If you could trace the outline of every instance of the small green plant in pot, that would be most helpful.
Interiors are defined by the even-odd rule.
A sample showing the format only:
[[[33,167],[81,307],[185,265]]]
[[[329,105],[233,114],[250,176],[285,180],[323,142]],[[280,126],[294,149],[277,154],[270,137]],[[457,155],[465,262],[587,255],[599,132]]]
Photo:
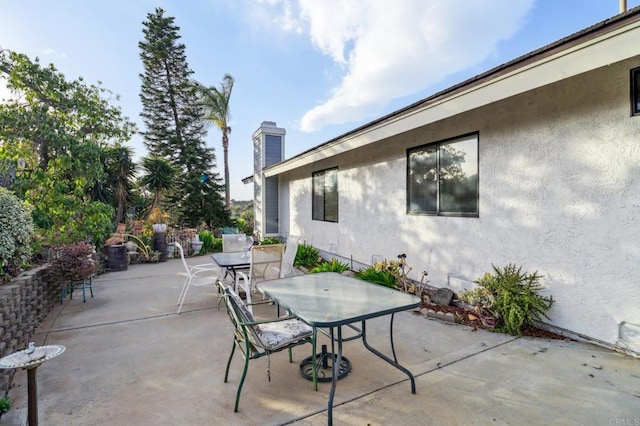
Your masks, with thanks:
[[[213,252],[214,250],[214,238],[213,234],[209,231],[203,231],[199,233],[199,239],[203,244],[200,253],[206,253]]]

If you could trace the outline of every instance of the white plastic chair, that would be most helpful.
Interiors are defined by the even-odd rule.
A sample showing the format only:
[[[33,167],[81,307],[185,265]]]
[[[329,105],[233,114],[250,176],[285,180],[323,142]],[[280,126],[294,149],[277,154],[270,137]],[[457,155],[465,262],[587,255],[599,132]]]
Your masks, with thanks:
[[[247,303],[250,303],[250,292],[255,289],[256,284],[261,281],[276,279],[280,279],[280,272],[282,269],[282,261],[284,248],[284,244],[274,244],[272,245],[261,245],[252,247],[250,253],[251,257],[248,275],[243,272],[238,271],[236,275],[235,286],[235,292],[239,294],[238,289],[243,289],[247,296]]]
[[[246,244],[246,234],[222,234],[223,252],[239,252],[243,251]]]
[[[300,237],[294,235],[290,235],[287,239],[284,253],[282,262],[282,266],[280,274],[280,278],[288,277],[297,275],[296,270],[294,267],[294,263],[299,243]]]
[[[177,303],[179,306],[177,314],[180,314],[182,306],[190,287],[194,286],[215,285],[221,277],[222,272],[221,268],[214,263],[197,265],[190,267],[188,266],[184,256],[184,250],[180,243],[175,242],[176,247],[178,250],[187,276],[186,277]]]

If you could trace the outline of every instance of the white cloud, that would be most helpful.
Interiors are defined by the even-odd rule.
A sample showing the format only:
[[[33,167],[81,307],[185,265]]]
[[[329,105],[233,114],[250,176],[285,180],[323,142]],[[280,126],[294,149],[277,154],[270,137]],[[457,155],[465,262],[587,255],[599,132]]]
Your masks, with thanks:
[[[41,51],[41,53],[45,56],[53,56],[61,58],[65,58],[67,55],[64,53],[57,52],[55,49],[50,48],[46,48]]]
[[[328,56],[344,70],[340,83],[332,89],[327,100],[307,112],[301,120],[301,130],[311,132],[328,125],[360,120],[375,114],[392,99],[409,95],[425,89],[450,75],[480,63],[494,52],[498,43],[515,35],[522,25],[535,0],[491,0],[479,1],[457,0],[397,0],[393,2],[386,0],[298,0],[270,0],[269,4],[282,7],[281,19],[287,22],[288,28],[305,28],[312,42],[323,54]]]

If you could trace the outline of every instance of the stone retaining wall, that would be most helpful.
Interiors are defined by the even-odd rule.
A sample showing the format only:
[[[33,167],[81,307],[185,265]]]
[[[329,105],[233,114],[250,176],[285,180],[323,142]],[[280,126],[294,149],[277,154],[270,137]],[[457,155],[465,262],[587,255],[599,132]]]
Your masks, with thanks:
[[[49,264],[25,272],[8,283],[0,286],[0,358],[26,348],[38,327],[46,317],[55,304],[59,304],[62,284],[51,277]],[[0,370],[0,397],[4,396],[10,387],[16,370]]]

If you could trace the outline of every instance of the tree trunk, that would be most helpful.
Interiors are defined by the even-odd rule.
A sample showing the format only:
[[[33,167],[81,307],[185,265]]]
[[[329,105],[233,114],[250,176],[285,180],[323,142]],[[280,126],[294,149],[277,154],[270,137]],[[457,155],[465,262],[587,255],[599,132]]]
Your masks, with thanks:
[[[230,207],[230,194],[229,177],[228,154],[228,137],[226,133],[227,132],[223,132],[223,141],[224,163],[224,172],[225,194],[225,200],[226,208],[229,209]]]

